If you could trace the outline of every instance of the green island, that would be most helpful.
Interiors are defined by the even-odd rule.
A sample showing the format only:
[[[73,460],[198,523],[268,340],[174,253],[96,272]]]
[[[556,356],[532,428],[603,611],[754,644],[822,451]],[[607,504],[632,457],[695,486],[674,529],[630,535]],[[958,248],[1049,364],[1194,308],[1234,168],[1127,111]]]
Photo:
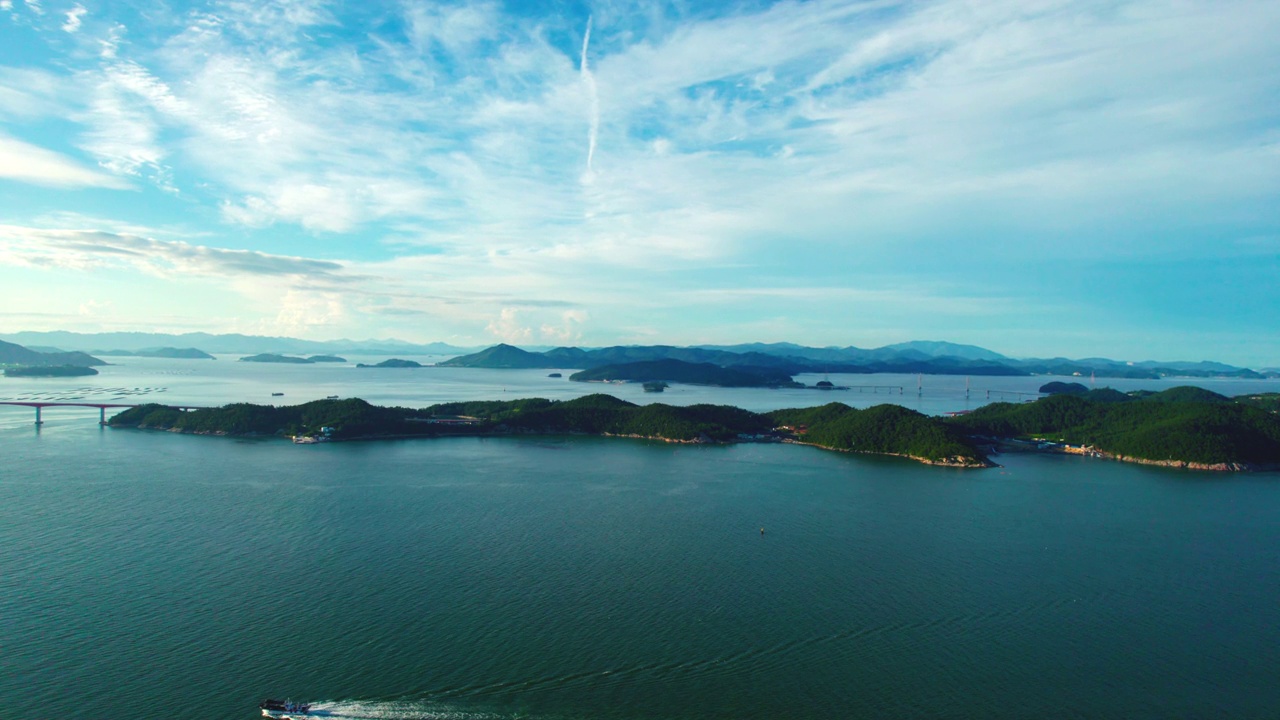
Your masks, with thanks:
[[[1025,404],[995,403],[949,421],[970,436],[1004,440],[1046,451],[1067,452],[1139,463],[1212,470],[1266,470],[1280,468],[1280,397],[1260,395],[1231,398],[1197,387],[1176,387],[1161,392],[1139,391],[1126,394],[1106,387],[1081,394],[1058,394]]]
[[[898,405],[884,404],[861,410],[840,403],[759,413],[722,405],[671,406],[664,404],[638,405],[601,393],[566,401],[532,399],[444,403],[420,409],[374,406],[360,399],[320,400],[296,406],[278,407],[242,403],[190,411],[157,404],[137,406],[112,417],[108,426],[218,435],[292,436],[297,441],[349,440],[456,435],[585,434],[653,439],[671,442],[790,442],[849,452],[902,456],[926,463],[956,467],[989,467],[992,448],[1087,455],[1125,461],[1207,470],[1266,470],[1280,468],[1280,409],[1280,396],[1245,396],[1233,399],[1200,388],[1180,387],[1156,393],[1140,391],[1128,394],[1110,389],[1092,390],[1082,395],[1060,394],[1023,404],[995,403],[955,418],[931,417]]]
[[[790,373],[774,368],[723,367],[710,363],[697,363],[671,359],[605,365],[585,370],[570,375],[570,381],[591,382],[658,382],[708,385],[724,387],[804,387],[799,383],[794,382]]]
[[[69,377],[99,375],[98,371],[91,367],[72,365],[61,365],[57,366],[23,366],[6,368],[3,373],[7,377]]]
[[[357,368],[420,368],[424,366],[416,361],[393,358],[372,365],[360,363],[355,364]]]
[[[272,363],[284,364],[310,364],[316,361],[308,358],[293,356],[289,356],[271,353],[263,353],[255,355],[247,356],[239,358],[240,362]]]
[[[1051,395],[1059,394],[1078,395],[1083,395],[1089,393],[1089,388],[1082,383],[1072,382],[1051,381],[1039,387],[1038,392],[1042,394]]]
[[[703,404],[684,407],[661,404],[638,405],[600,393],[566,401],[532,399],[446,403],[419,409],[375,406],[359,399],[319,400],[296,406],[278,407],[241,403],[188,411],[157,404],[142,405],[116,414],[107,424],[114,428],[136,428],[200,434],[244,436],[291,436],[298,442],[462,435],[573,434],[632,437],[684,443],[767,442],[797,442],[840,451],[905,456],[927,463],[960,467],[984,467],[990,464],[984,453],[943,420],[890,404],[859,411],[837,403],[815,408],[756,413],[734,407]]]
[[[63,352],[59,351],[43,352],[36,351],[17,344],[0,341],[0,366],[32,367],[37,366],[77,366],[86,367],[108,365],[105,361],[82,352]]]

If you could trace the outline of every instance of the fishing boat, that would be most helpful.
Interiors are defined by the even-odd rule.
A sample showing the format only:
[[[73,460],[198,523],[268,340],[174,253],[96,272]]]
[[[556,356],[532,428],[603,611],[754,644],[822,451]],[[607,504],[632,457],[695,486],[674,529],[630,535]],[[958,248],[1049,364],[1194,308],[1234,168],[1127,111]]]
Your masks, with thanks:
[[[310,705],[306,703],[296,702],[285,700],[265,699],[259,705],[264,717],[283,719],[305,716],[310,712]]]

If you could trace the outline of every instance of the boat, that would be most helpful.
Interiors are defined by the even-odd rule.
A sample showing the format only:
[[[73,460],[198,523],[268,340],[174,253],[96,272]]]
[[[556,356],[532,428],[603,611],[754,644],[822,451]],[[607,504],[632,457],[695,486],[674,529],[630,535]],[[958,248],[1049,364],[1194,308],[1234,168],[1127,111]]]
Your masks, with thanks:
[[[270,394],[274,397],[277,396],[282,396],[285,394],[282,392],[274,392]]]
[[[334,400],[339,399],[339,395],[330,395],[325,397],[327,398],[325,399]]]
[[[310,704],[283,700],[268,699],[262,701],[259,706],[262,711],[263,716],[273,718],[289,718],[307,715],[310,711]]]

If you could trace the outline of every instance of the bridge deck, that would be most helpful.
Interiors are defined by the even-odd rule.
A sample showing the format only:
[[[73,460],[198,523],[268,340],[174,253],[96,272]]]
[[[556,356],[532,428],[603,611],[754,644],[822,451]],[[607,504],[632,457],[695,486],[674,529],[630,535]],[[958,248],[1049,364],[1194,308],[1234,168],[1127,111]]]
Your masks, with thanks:
[[[38,426],[43,425],[42,410],[49,407],[78,407],[99,409],[99,422],[102,426],[107,424],[105,413],[106,409],[125,408],[134,408],[140,406],[136,404],[75,402],[40,401],[0,401],[0,405],[9,406],[30,407],[35,408],[36,414],[35,424]],[[203,409],[199,406],[180,406],[170,405],[169,407],[182,411]]]
[[[72,402],[32,401],[0,401],[0,405],[20,406],[29,407],[57,407],[61,406],[80,407],[88,407],[101,409],[106,408],[131,408],[139,406],[135,404],[101,403]]]

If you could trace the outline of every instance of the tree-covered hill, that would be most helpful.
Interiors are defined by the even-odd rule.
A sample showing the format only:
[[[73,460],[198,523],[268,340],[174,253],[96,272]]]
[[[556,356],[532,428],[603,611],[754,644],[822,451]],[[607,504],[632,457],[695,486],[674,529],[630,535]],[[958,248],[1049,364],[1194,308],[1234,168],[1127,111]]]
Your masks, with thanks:
[[[1179,386],[1158,392],[1138,391],[1131,393],[1132,398],[1151,402],[1168,403],[1191,402],[1214,403],[1231,403],[1232,399],[1218,393],[1202,388],[1191,386]]]
[[[582,371],[572,374],[569,379],[573,381],[624,381],[647,382],[656,381],[729,387],[786,387],[799,386],[786,371],[769,368],[728,368],[709,363],[694,363],[671,359],[635,362],[603,366]]]
[[[1272,413],[1280,413],[1280,393],[1262,393],[1250,395],[1239,396],[1233,399],[1239,403],[1259,408]]]
[[[297,406],[279,407],[239,404],[189,411],[161,405],[146,405],[126,410],[109,420],[111,426],[198,433],[236,435],[314,435],[326,426],[335,440],[369,437],[523,433],[551,434],[574,433],[635,436],[678,441],[731,441],[742,436],[782,439],[793,436],[788,432],[774,432],[778,425],[802,426],[798,438],[808,443],[838,450],[906,455],[927,461],[977,466],[986,462],[981,453],[941,421],[897,406],[886,405],[859,411],[837,403],[813,409],[760,414],[734,407],[703,404],[684,407],[661,404],[637,405],[602,393],[565,401],[539,399],[444,403],[420,409],[377,407],[358,399],[316,401]]]
[[[271,353],[263,353],[255,355],[246,356],[239,359],[240,362],[274,363],[281,364],[310,364],[315,361],[304,357],[289,356]]]
[[[29,367],[70,366],[90,367],[107,365],[102,360],[82,352],[38,352],[17,344],[0,341],[0,365],[12,365]]]
[[[949,422],[968,433],[997,437],[1041,437],[1075,445],[1090,446],[1105,454],[1157,462],[1183,462],[1209,465],[1226,464],[1272,465],[1280,463],[1280,416],[1199,388],[1175,388],[1158,393],[1142,394],[1123,402],[1094,400],[1088,397],[1058,395],[1021,405],[1005,403],[991,404]]]
[[[397,358],[391,358],[372,365],[360,363],[355,364],[357,368],[387,368],[400,369],[411,368],[422,368],[424,366],[416,361]]]
[[[796,440],[836,450],[909,456],[928,462],[977,467],[988,462],[972,438],[982,436],[998,438],[1037,437],[1094,448],[1117,457],[1157,462],[1259,466],[1280,466],[1280,414],[1254,405],[1274,401],[1274,397],[1238,401],[1178,388],[1137,397],[1099,389],[1082,395],[1056,395],[1026,404],[997,403],[947,421],[893,404],[860,410],[838,403],[761,414],[722,405],[671,406],[663,404],[637,405],[602,393],[565,401],[539,399],[446,403],[418,409],[373,406],[360,399],[323,400],[287,407],[240,404],[190,411],[159,405],[144,405],[124,411],[108,421],[111,426],[236,435],[311,435],[329,427],[331,439],[459,434],[572,433],[639,436],[677,441],[729,441],[744,435]]]
[[[1078,395],[1082,395],[1089,392],[1089,388],[1081,383],[1071,382],[1051,381],[1039,387],[1039,392],[1043,394],[1052,395],[1059,394]]]
[[[532,353],[504,343],[486,349],[478,352],[453,358],[437,364],[443,367],[465,367],[507,369],[547,368],[564,367],[555,359],[549,359],[541,353]]]
[[[986,457],[964,434],[940,420],[897,405],[884,404],[858,411],[841,403],[831,403],[817,408],[780,410],[769,414],[776,424],[802,430],[804,442],[838,450],[903,455],[935,462],[947,462],[964,465],[986,465]]]
[[[506,418],[503,422],[510,427],[533,432],[583,432],[596,434],[629,435],[687,441],[703,438],[718,441],[730,440],[741,434],[768,433],[773,426],[767,417],[733,407],[712,405],[672,406],[663,404],[635,405],[602,393],[567,401],[550,403]]]
[[[374,406],[361,399],[338,400],[320,400],[300,405],[279,407],[237,403],[215,408],[207,408],[185,411],[173,407],[155,404],[141,405],[118,414],[108,421],[111,427],[132,427],[196,433],[238,435],[291,435],[317,432],[321,427],[332,427],[336,438],[357,437],[369,434],[415,434],[409,418],[418,415],[414,410]]]

